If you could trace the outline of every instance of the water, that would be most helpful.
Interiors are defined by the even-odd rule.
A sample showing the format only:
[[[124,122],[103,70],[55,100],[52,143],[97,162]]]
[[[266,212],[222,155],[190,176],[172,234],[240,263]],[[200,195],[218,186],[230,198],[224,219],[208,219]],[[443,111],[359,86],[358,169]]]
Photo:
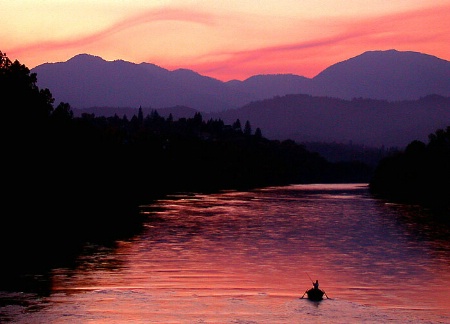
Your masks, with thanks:
[[[416,207],[391,204],[371,198],[365,185],[357,184],[321,185],[317,184],[267,188],[248,192],[229,192],[206,195],[180,195],[159,201],[146,209],[148,220],[142,233],[130,240],[117,242],[117,246],[106,248],[93,247],[79,259],[77,267],[55,269],[52,273],[51,289],[47,295],[15,292],[0,292],[0,299],[17,301],[0,307],[1,318],[17,323],[301,323],[305,322],[326,323],[450,323],[450,237],[448,228],[427,221],[427,212]],[[310,278],[317,279],[329,298],[318,303],[299,298],[312,286]]]

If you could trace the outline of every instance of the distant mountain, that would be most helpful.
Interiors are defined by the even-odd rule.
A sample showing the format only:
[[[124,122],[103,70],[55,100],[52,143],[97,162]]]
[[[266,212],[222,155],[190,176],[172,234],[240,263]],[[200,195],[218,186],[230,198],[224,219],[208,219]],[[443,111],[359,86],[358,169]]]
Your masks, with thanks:
[[[234,80],[226,82],[228,86],[235,90],[253,95],[256,99],[265,99],[288,94],[311,93],[313,86],[313,80],[305,77],[292,74],[271,74],[267,75],[255,75],[243,81]]]
[[[69,102],[73,108],[104,107],[146,107],[159,108],[185,106],[204,112],[217,112],[240,107],[250,102],[290,94],[307,94],[334,97],[343,99],[366,98],[385,100],[413,100],[431,94],[450,96],[450,62],[430,55],[414,52],[402,52],[394,50],[367,52],[331,66],[312,79],[292,74],[266,75],[257,75],[242,81],[235,80],[224,82],[184,69],[170,71],[150,63],[135,64],[121,60],[106,61],[99,57],[86,54],[80,54],[65,62],[43,64],[31,69],[37,75],[39,88],[49,88],[56,102]]]
[[[360,97],[364,98],[392,100],[413,100],[431,94],[439,94],[445,96],[450,96],[450,62],[430,55],[414,52],[402,52],[394,50],[367,52],[345,61],[333,65],[323,71],[314,78],[314,86],[310,93],[316,95],[323,95],[347,99]]]
[[[200,75],[192,71],[182,69],[170,71],[149,63],[136,64],[120,60],[114,61],[106,61],[99,57],[85,54],[79,54],[66,62],[54,63],[46,63],[36,67],[31,71],[37,74],[39,88],[49,88],[56,102],[68,102],[73,108],[104,107],[137,107],[142,106],[155,108],[170,107],[180,105],[188,106],[206,111],[218,111],[237,107],[246,103],[254,98],[254,97],[229,88],[221,81]]]
[[[437,95],[430,95],[417,100],[391,101],[368,99],[354,99],[350,100],[328,97],[320,97],[308,95],[288,95],[280,97],[252,102],[240,108],[217,113],[206,114],[204,118],[221,119],[226,123],[230,124],[239,119],[242,125],[248,120],[254,130],[258,127],[262,130],[263,136],[274,139],[290,139],[300,142],[323,142],[350,143],[375,147],[395,147],[402,148],[414,140],[428,141],[428,135],[435,132],[438,128],[444,129],[450,125],[450,98]]]

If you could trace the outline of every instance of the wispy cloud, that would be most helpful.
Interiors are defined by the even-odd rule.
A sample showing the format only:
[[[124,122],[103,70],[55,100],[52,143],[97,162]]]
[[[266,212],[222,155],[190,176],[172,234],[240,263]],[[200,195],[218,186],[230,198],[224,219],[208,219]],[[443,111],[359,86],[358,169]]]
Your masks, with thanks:
[[[401,50],[433,51],[436,55],[448,58],[450,51],[450,42],[446,42],[450,33],[450,20],[448,16],[450,5],[418,10],[359,20],[343,21],[336,25],[337,32],[328,32],[330,35],[303,41],[264,47],[243,51],[225,51],[209,53],[197,58],[197,63],[189,66],[199,72],[225,79],[232,75],[250,76],[256,73],[281,73],[292,72],[312,77],[326,67],[338,61],[349,57],[349,53],[356,55],[363,51],[370,50],[394,48]],[[325,29],[322,33],[328,33]],[[309,66],[305,64],[309,61]]]
[[[438,56],[450,60],[450,43],[447,38],[450,33],[449,4],[433,7],[428,7],[385,15],[366,17],[331,17],[325,21],[311,17],[307,21],[283,20],[278,17],[240,16],[235,12],[225,12],[207,11],[193,7],[169,7],[147,10],[119,21],[106,28],[82,35],[74,35],[65,39],[53,40],[42,40],[15,48],[3,49],[11,58],[26,57],[31,61],[26,65],[33,66],[33,60],[40,64],[43,58],[50,60],[62,58],[67,59],[79,53],[90,53],[106,58],[123,59],[137,62],[146,61],[171,69],[182,67],[192,69],[200,73],[224,80],[235,78],[243,79],[255,74],[270,73],[293,73],[312,77],[330,65],[369,50],[395,49],[420,51]]]
[[[88,35],[75,35],[67,39],[46,41],[41,41],[8,50],[20,58],[22,53],[25,53],[37,50],[44,52],[58,51],[64,49],[82,48],[94,43],[98,42],[111,36],[140,25],[162,21],[180,21],[210,26],[214,24],[214,16],[208,13],[181,8],[175,8],[165,7],[167,8],[154,9],[146,11],[138,15],[130,16],[123,20],[118,22],[103,30],[97,31]]]
[[[331,35],[298,42],[265,47],[244,51],[226,51],[210,53],[197,58],[197,62],[189,66],[199,72],[225,79],[230,76],[238,74],[250,76],[256,73],[287,73],[286,68],[290,68],[290,72],[299,73],[311,77],[330,64],[349,57],[349,53],[359,54],[363,51],[369,50],[395,48],[401,50],[422,50],[426,52],[431,48],[436,55],[440,53],[444,56],[450,54],[450,41],[446,47],[442,47],[450,33],[450,6],[418,10],[370,18],[362,20],[344,21],[338,24],[339,31]],[[304,58],[309,58],[305,62]]]

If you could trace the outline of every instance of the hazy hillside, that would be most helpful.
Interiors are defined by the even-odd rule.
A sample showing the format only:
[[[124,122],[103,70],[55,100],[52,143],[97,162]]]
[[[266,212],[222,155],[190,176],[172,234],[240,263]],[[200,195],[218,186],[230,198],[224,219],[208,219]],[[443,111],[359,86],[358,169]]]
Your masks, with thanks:
[[[65,62],[43,64],[31,70],[38,74],[38,87],[50,89],[56,102],[69,102],[73,108],[104,107],[145,107],[158,108],[179,106],[186,106],[204,112],[217,112],[242,106],[250,102],[290,94],[308,94],[350,99],[355,97],[391,100],[413,100],[431,94],[450,96],[450,62],[421,53],[390,50],[367,52],[331,66],[312,79],[290,74],[268,75],[257,75],[242,81],[236,80],[225,82],[201,75],[193,71],[182,69],[170,71],[149,63],[136,64],[120,60],[114,61],[106,61],[99,57],[83,54],[78,55]]]
[[[351,143],[377,147],[403,147],[413,140],[419,140],[426,141],[429,134],[440,128],[444,128],[450,124],[450,97],[445,97],[433,95],[412,101],[403,101],[391,102],[382,100],[364,99],[347,100],[328,97],[318,97],[307,95],[289,95],[250,103],[241,108],[220,113],[207,114],[205,118],[219,118],[230,124],[239,118],[242,124],[247,120],[251,121],[252,128],[261,127],[264,136],[271,138],[285,139],[289,138],[301,142],[330,142]]]
[[[312,90],[313,80],[305,77],[292,74],[276,74],[274,75],[255,75],[243,81],[234,80],[227,82],[228,86],[241,92],[252,94],[259,99],[264,99],[271,98],[275,96],[290,94],[310,93]]]

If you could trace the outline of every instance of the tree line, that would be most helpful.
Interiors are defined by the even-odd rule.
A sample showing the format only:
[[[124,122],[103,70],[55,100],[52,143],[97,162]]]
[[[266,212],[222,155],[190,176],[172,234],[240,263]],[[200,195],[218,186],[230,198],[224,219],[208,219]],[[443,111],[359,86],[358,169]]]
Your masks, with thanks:
[[[420,204],[421,205],[429,208],[444,220],[450,223],[450,125],[444,129],[439,129],[429,135],[427,144],[421,141],[415,140],[410,143],[404,151],[400,151],[393,155],[382,159],[376,168],[369,185],[370,191],[374,194],[379,197],[401,202]]]

